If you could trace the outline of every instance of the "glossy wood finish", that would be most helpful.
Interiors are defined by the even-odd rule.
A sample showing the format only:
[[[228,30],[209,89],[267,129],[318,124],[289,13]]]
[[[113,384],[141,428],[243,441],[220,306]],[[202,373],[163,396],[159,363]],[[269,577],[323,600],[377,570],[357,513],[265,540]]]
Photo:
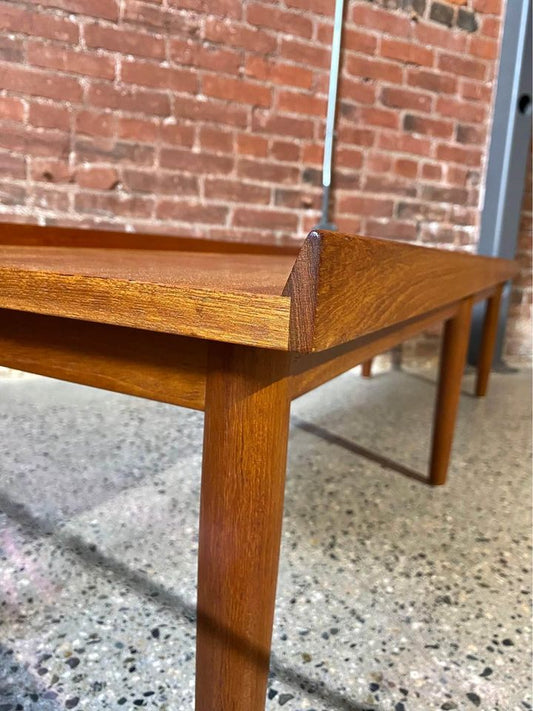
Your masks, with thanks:
[[[506,281],[516,275],[516,264],[507,260],[486,257],[352,235],[317,230],[310,234],[296,261],[284,293],[291,297],[290,349],[307,352],[325,349],[406,321]]]
[[[432,484],[445,482],[466,351],[472,299],[491,298],[484,338],[486,359],[492,347],[496,290],[518,270],[514,263],[323,231],[311,233],[299,251],[287,248],[59,228],[0,224],[0,364],[77,382],[205,410],[204,458],[202,479],[199,552],[196,711],[260,711],[264,706],[279,554],[290,400],[362,362],[369,368],[372,357],[441,320],[446,320],[430,470]],[[486,362],[478,386],[486,389]]]
[[[127,328],[0,309],[0,365],[91,386],[200,410],[204,409],[207,353],[208,345],[206,341]]]
[[[426,329],[433,325],[451,317],[457,313],[458,303],[452,305],[436,310],[425,316],[413,319],[397,327],[392,327],[349,342],[324,351],[306,354],[293,354],[291,365],[291,391],[293,399],[315,388],[346,371]]]
[[[366,360],[362,363],[362,376],[366,378],[370,378],[372,374],[372,368],[373,358]]]
[[[283,353],[269,353],[259,349],[214,344],[210,350],[208,370],[199,539],[196,711],[259,711],[264,708],[275,598],[282,517],[289,418],[288,355]]]
[[[477,367],[477,376],[475,392],[477,396],[485,396],[487,391],[490,373],[492,366],[498,326],[499,315],[501,298],[503,287],[499,286],[491,297],[487,300],[485,316],[483,326],[482,339]]]
[[[434,422],[432,450],[430,464],[430,480],[433,485],[441,485],[445,483],[452,445],[457,411],[460,395],[463,371],[466,363],[473,300],[469,298],[463,300],[460,304],[456,315],[446,321],[442,345],[439,380]]]

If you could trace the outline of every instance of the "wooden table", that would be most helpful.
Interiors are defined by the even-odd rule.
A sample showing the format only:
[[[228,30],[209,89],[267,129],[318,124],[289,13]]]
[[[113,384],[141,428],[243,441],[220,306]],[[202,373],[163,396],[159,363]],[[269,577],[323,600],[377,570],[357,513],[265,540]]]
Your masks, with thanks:
[[[485,394],[491,365],[501,288],[518,270],[513,262],[324,231],[310,233],[300,250],[177,238],[4,224],[0,226],[0,363],[5,366],[205,411],[199,545],[196,711],[257,711],[264,709],[279,556],[290,404],[292,399],[438,322],[445,324],[428,482],[437,486],[445,482],[466,354],[473,301],[488,300],[476,394]]]

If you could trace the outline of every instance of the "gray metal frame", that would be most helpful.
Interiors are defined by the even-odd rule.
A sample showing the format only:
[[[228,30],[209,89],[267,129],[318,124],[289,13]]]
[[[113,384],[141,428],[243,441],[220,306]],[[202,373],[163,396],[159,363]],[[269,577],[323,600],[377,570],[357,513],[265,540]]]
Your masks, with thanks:
[[[531,68],[532,42],[531,22],[532,7],[531,0],[507,0],[507,4],[501,53],[484,198],[478,252],[485,255],[514,259],[516,251],[525,179],[531,135],[531,120],[532,72]],[[480,303],[474,310],[468,360],[473,364],[477,362],[485,307]],[[510,285],[504,291],[500,316],[494,364],[501,364],[504,336],[510,298]]]

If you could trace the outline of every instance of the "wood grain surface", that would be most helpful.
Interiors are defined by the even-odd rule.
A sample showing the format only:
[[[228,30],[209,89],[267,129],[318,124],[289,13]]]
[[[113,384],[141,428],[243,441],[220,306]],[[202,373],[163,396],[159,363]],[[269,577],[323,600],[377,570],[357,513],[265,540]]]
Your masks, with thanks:
[[[214,343],[208,358],[199,543],[196,711],[263,711],[268,673],[280,543],[289,419],[288,354]]]
[[[201,410],[204,406],[208,341],[82,321],[0,309],[0,365],[90,386]]]
[[[405,321],[506,281],[517,273],[518,267],[511,261],[461,253],[390,241],[316,230],[308,236],[309,247],[300,251],[285,291],[292,300],[290,349],[302,351],[321,350]],[[314,279],[314,289],[309,290],[309,278]]]

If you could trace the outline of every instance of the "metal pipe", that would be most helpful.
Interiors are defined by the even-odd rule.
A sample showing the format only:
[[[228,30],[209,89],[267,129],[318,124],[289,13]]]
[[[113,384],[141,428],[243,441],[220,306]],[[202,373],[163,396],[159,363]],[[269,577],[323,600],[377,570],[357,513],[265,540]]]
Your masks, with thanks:
[[[321,221],[316,227],[322,229],[336,229],[335,225],[329,221],[330,196],[333,156],[334,137],[340,58],[344,11],[344,0],[336,0],[333,37],[332,44],[329,87],[323,162],[322,181],[323,191]]]

